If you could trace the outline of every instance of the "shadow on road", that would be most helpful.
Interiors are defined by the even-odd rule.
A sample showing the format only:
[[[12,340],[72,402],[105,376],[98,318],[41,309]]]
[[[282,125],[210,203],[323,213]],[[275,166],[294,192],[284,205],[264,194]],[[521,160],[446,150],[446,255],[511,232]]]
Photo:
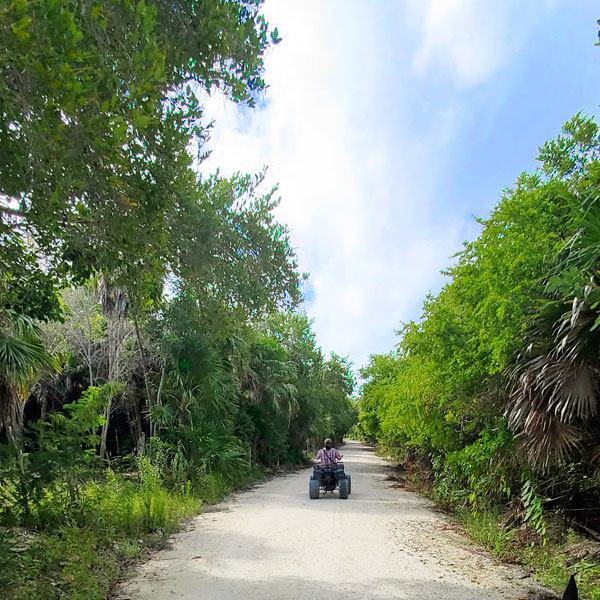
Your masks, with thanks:
[[[368,585],[359,583],[355,580],[351,582],[340,581],[336,586],[328,581],[315,579],[314,573],[311,578],[295,577],[272,577],[257,581],[229,578],[225,575],[212,580],[210,594],[204,595],[202,588],[196,589],[193,593],[174,596],[183,600],[216,600],[220,598],[259,598],[275,600],[312,600],[317,599],[360,600],[388,600],[392,598],[400,600],[487,600],[498,597],[481,590],[476,591],[468,587],[439,580],[435,581],[419,579],[412,579],[410,573],[401,573],[386,579],[370,579]],[[365,557],[365,568],[368,568],[368,557]]]

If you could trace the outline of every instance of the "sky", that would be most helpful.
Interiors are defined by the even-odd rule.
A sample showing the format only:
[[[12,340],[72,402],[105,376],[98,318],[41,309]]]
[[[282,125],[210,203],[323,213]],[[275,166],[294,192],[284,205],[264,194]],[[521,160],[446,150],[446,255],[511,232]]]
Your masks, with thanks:
[[[265,190],[278,183],[281,200],[275,216],[288,226],[301,271],[309,272],[302,309],[313,319],[318,342],[326,353],[333,351],[350,359],[358,369],[372,354],[389,352],[399,342],[395,332],[403,322],[418,319],[426,293],[437,293],[448,279],[439,272],[449,266],[465,240],[476,239],[479,229],[474,217],[486,217],[521,172],[535,170],[538,146],[559,134],[562,124],[578,111],[596,115],[600,101],[600,48],[593,46],[597,38],[600,3],[590,0],[340,0],[265,0],[264,13],[271,26],[277,27],[283,42],[269,49],[265,63],[266,92],[254,109],[233,104],[217,93],[206,98],[206,117],[215,121],[209,146],[212,155],[199,168],[204,175],[219,169],[222,175],[254,173],[268,166]]]

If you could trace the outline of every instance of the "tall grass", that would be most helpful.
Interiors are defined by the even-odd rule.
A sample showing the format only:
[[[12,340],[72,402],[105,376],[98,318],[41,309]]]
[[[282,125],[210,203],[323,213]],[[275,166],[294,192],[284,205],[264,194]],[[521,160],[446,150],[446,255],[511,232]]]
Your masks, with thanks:
[[[516,531],[512,529],[505,528],[500,525],[500,517],[497,511],[492,510],[475,513],[470,508],[465,508],[457,511],[457,515],[467,532],[475,541],[484,546],[495,555],[505,560],[516,560],[514,543]]]
[[[564,589],[571,573],[579,573],[576,578],[581,597],[590,600],[600,600],[600,560],[585,556],[581,559],[577,554],[584,540],[572,530],[568,530],[565,535],[553,534],[545,545],[531,540],[526,528],[512,529],[503,525],[501,514],[493,510],[475,513],[468,509],[461,509],[455,513],[467,532],[473,539],[504,560],[520,563],[532,572],[534,578],[543,585],[558,591]],[[531,531],[534,537],[536,532]]]
[[[218,474],[203,475],[193,487],[190,482],[181,484],[175,489],[166,489],[160,471],[146,457],[139,461],[137,474],[120,474],[109,470],[102,479],[89,479],[73,491],[70,482],[53,481],[45,490],[32,515],[38,527],[27,532],[21,528],[0,529],[0,582],[1,598],[8,600],[101,600],[105,597],[127,563],[144,555],[150,547],[159,546],[167,536],[177,530],[183,520],[201,511],[202,505],[215,502],[233,489],[231,481]],[[259,477],[263,472],[255,469],[237,484],[241,485]]]

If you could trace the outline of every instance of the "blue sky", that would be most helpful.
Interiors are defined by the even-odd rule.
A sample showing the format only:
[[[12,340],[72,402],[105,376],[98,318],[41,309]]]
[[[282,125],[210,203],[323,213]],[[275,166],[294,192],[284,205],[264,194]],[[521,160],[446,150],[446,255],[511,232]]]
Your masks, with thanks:
[[[438,291],[446,279],[440,275],[464,240],[475,238],[479,230],[473,216],[487,216],[499,199],[503,188],[512,184],[521,171],[534,169],[538,146],[559,133],[562,123],[579,110],[595,115],[600,101],[600,48],[595,47],[600,3],[587,0],[424,0],[266,0],[264,13],[271,25],[278,27],[283,41],[268,52],[265,77],[269,87],[263,102],[253,111],[237,107],[216,94],[206,99],[206,114],[216,122],[210,144],[212,156],[200,169],[205,173],[220,168],[222,174],[257,171],[268,165],[267,187],[278,182],[282,200],[276,216],[289,227],[302,270],[311,273],[305,310],[313,319],[322,349],[348,356],[358,367],[366,362],[370,353],[388,352],[397,341],[394,332],[401,322],[419,318],[425,294]]]

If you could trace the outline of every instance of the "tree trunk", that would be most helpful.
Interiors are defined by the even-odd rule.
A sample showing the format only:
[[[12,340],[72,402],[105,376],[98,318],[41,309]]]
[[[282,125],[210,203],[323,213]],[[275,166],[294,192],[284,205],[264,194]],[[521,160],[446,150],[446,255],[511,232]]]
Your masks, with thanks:
[[[134,325],[136,336],[141,358],[146,394],[146,401],[148,409],[150,409],[152,405],[152,398],[150,389],[148,369],[146,358],[139,330],[137,318],[134,321]],[[136,444],[137,452],[140,456],[144,454],[145,440],[145,434],[143,429],[142,412],[142,408],[137,398],[134,405],[136,424],[138,431]],[[152,436],[152,425],[150,422],[150,430]]]
[[[161,376],[157,393],[156,402],[157,406],[161,404],[161,399],[166,373],[166,359],[163,363],[161,371]],[[156,431],[154,423],[150,419],[150,437],[155,437]]]
[[[101,434],[101,440],[100,449],[99,453],[101,458],[105,458],[106,452],[108,429],[109,424],[112,405],[112,401],[113,399],[111,395],[107,403],[104,413],[104,423],[102,427]]]
[[[145,451],[145,434],[143,426],[142,413],[142,407],[140,399],[136,394],[133,404],[133,417],[136,440],[136,451],[139,456],[143,456]]]
[[[93,357],[92,359],[93,330],[90,318],[89,313],[85,316],[87,317],[88,333],[88,344],[83,344],[84,348],[84,352],[88,365],[89,383],[90,387],[95,385],[95,380],[92,363]]]
[[[47,406],[48,402],[47,398],[47,394],[44,390],[42,393],[41,403],[40,416],[40,420],[42,423],[45,422],[47,414]]]
[[[127,297],[124,289],[110,283],[103,275],[98,282],[97,291],[104,315],[107,321],[108,361],[108,382],[118,383],[121,379],[120,356],[124,339],[123,326],[127,309]],[[105,408],[105,422],[102,428],[100,450],[100,456],[104,458],[106,454],[108,433],[113,401],[112,393]]]
[[[111,314],[107,314],[107,330],[108,352],[108,382],[119,382],[119,339],[121,331],[121,322],[120,315]],[[101,458],[106,458],[107,440],[113,401],[113,394],[111,393],[106,406],[104,414],[105,421],[102,427],[101,435],[100,454]]]
[[[16,388],[8,383],[4,377],[0,376],[0,433],[5,432],[9,439],[11,435],[20,438],[23,426],[23,415],[25,406],[25,402]]]
[[[145,385],[146,391],[148,409],[151,407],[151,397],[147,365],[146,358],[139,330],[137,319],[134,319],[134,326],[137,340],[142,362],[142,366]]]

